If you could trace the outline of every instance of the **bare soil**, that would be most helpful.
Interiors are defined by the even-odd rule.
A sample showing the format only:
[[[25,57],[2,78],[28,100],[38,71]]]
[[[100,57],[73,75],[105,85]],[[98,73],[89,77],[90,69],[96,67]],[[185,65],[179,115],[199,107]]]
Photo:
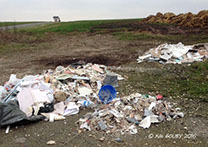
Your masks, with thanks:
[[[155,94],[162,93],[167,101],[177,102],[185,114],[184,118],[151,126],[150,129],[143,129],[138,127],[138,135],[125,135],[117,134],[111,135],[100,132],[86,132],[78,133],[76,124],[75,123],[79,118],[91,110],[81,110],[78,115],[70,116],[64,121],[57,121],[52,123],[41,121],[41,122],[17,126],[12,127],[9,133],[5,135],[5,128],[0,129],[0,147],[19,146],[47,146],[46,142],[50,140],[56,141],[55,146],[160,146],[208,146],[208,131],[207,104],[196,100],[191,100],[182,95],[168,95],[168,89],[164,89],[168,86],[168,81],[162,81],[162,77],[166,78],[169,67],[182,70],[182,65],[178,66],[174,65],[163,65],[155,63],[148,63],[136,64],[137,57],[142,54],[150,48],[155,47],[164,41],[152,40],[118,40],[110,33],[100,33],[90,32],[88,33],[71,33],[63,35],[51,33],[47,34],[47,39],[37,43],[32,43],[28,46],[16,47],[10,46],[0,54],[0,82],[2,86],[8,80],[11,74],[16,74],[20,78],[27,74],[38,74],[47,69],[53,69],[59,65],[66,66],[77,61],[81,60],[94,63],[108,65],[110,68],[124,76],[129,76],[128,80],[120,82],[118,90],[122,96],[127,95],[133,92],[139,92],[145,94]],[[180,29],[174,28],[169,29],[169,25],[166,29],[161,26],[161,33],[170,33],[177,29],[178,32],[184,32],[192,34],[193,30]],[[159,30],[151,27],[143,25],[142,31],[151,30]],[[19,144],[17,139],[25,136],[26,140]],[[121,138],[122,142],[117,142],[114,140],[118,137]],[[183,135],[180,139],[175,137],[178,134]],[[106,137],[104,141],[99,140],[102,136]],[[156,84],[152,82],[159,79],[161,80]],[[201,30],[197,30],[203,34],[207,34]]]
[[[92,28],[92,30],[95,29],[102,29],[114,31],[117,29],[124,29],[129,31],[142,32],[146,33],[148,32],[166,35],[181,35],[206,34],[207,36],[208,32],[208,28],[202,28],[204,29],[198,28],[191,28],[187,27],[179,26],[172,24],[159,24],[155,23],[149,24],[138,21],[133,21],[131,22],[114,22],[110,23],[102,24],[96,27]]]

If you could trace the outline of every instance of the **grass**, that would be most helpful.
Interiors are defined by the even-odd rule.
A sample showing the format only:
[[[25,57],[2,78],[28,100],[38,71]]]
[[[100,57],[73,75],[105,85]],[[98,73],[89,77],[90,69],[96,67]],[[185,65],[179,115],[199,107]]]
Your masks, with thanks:
[[[88,32],[109,33],[109,32],[113,34],[117,39],[124,40],[150,40],[155,39],[153,40],[158,40],[170,43],[177,43],[183,41],[183,43],[187,44],[191,44],[198,43],[200,39],[200,43],[207,42],[208,42],[208,36],[206,35],[197,34],[189,35],[181,35],[183,34],[177,35],[163,35],[159,34],[143,33],[139,33],[134,31],[130,31],[132,26],[128,26],[129,23],[130,25],[132,21],[134,24],[143,19],[124,19],[118,20],[120,19],[116,20],[102,20],[82,21],[66,22],[56,23],[52,23],[39,26],[36,26],[28,28],[22,28],[17,30],[20,32],[42,34],[50,32],[60,33],[62,34],[66,34],[70,32]],[[119,22],[125,22],[125,24],[120,26],[121,27],[117,27],[117,24],[119,24]],[[164,24],[156,23],[156,25],[162,25],[160,26],[167,25],[173,25],[171,24]],[[32,23],[30,22],[16,22],[19,23]]]
[[[208,102],[208,65],[208,61],[203,61],[205,62],[200,62],[192,64],[188,67],[186,67],[184,76],[177,78],[177,82],[174,82],[174,86],[173,90],[177,88],[175,87],[178,87],[177,90],[179,94],[187,93],[190,97],[195,97],[196,99],[200,99],[203,101]]]
[[[152,95],[161,94],[165,97],[169,97],[189,99],[195,100],[203,102],[208,103],[208,60],[203,62],[199,62],[193,63],[189,66],[187,64],[181,65],[176,65],[170,64],[166,65],[162,65],[158,63],[142,63],[138,64],[134,63],[125,65],[129,67],[137,68],[138,66],[146,69],[144,72],[135,70],[136,71],[123,71],[118,74],[124,75],[129,77],[127,81],[122,81],[119,88],[119,92],[124,95],[128,95],[135,92],[139,92],[143,94],[148,94]],[[147,69],[153,69],[152,71]]]
[[[65,22],[55,23],[49,24],[45,24],[47,25],[34,27],[32,28],[22,29],[19,31],[28,32],[40,33],[51,32],[56,32],[64,34],[66,33],[73,32],[83,32],[100,31],[104,29],[97,29],[93,30],[91,29],[102,24],[123,21],[138,21],[142,19],[123,19],[121,20],[101,20],[83,21]]]
[[[161,78],[162,83],[164,83],[165,87],[161,87],[161,89],[167,89],[163,91],[165,91],[170,95],[186,96],[184,98],[195,99],[205,102],[208,102],[208,60],[204,60],[206,61],[193,63],[188,66],[187,64],[181,65],[165,65],[166,69],[165,69],[161,72],[165,72],[160,74],[164,76],[157,75],[158,78]]]

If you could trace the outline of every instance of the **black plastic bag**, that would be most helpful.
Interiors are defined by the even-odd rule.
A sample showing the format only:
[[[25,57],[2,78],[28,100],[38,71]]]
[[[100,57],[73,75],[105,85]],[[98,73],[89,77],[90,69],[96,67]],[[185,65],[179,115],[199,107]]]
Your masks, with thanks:
[[[6,103],[0,103],[0,127],[2,126],[9,125],[20,122],[25,120],[28,121],[38,121],[44,119],[44,116],[40,115],[35,116],[27,117],[25,113],[19,109],[19,105],[17,100],[12,100]]]

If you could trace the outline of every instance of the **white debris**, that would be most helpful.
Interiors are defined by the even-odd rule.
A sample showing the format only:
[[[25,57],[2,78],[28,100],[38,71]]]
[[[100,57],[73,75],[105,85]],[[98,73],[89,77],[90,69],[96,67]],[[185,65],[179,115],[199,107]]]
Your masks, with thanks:
[[[137,134],[138,132],[138,131],[135,125],[131,125],[129,128],[130,135],[131,134]]]
[[[64,112],[64,116],[74,115],[75,114],[79,113],[79,106],[75,104],[77,103],[73,102],[69,102],[67,106],[67,107]]]
[[[57,143],[53,140],[51,140],[46,143],[48,145],[53,145]]]
[[[159,122],[157,118],[159,117],[155,115],[151,115],[146,117],[140,122],[139,126],[145,128],[143,129],[148,128],[149,128],[152,122],[153,123],[158,123]]]
[[[10,129],[10,125],[8,126],[7,127],[5,133],[8,134]]]
[[[179,64],[184,63],[191,63],[195,61],[203,61],[204,58],[208,58],[208,49],[206,44],[194,45],[185,45],[180,42],[177,44],[167,44],[167,43],[159,45],[160,46],[151,49],[142,56],[138,57],[137,61],[140,63],[144,61],[157,61],[164,64],[167,63]]]

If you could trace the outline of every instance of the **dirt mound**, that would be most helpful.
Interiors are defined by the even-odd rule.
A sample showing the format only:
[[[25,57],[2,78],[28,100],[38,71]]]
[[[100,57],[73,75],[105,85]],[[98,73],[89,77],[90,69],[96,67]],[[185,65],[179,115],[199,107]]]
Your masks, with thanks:
[[[192,14],[191,12],[184,14],[175,15],[175,14],[170,12],[163,14],[159,12],[155,15],[151,15],[144,19],[142,22],[147,23],[161,23],[176,24],[180,26],[191,27],[197,27],[201,28],[208,27],[208,10],[205,10],[201,11],[197,14]]]

